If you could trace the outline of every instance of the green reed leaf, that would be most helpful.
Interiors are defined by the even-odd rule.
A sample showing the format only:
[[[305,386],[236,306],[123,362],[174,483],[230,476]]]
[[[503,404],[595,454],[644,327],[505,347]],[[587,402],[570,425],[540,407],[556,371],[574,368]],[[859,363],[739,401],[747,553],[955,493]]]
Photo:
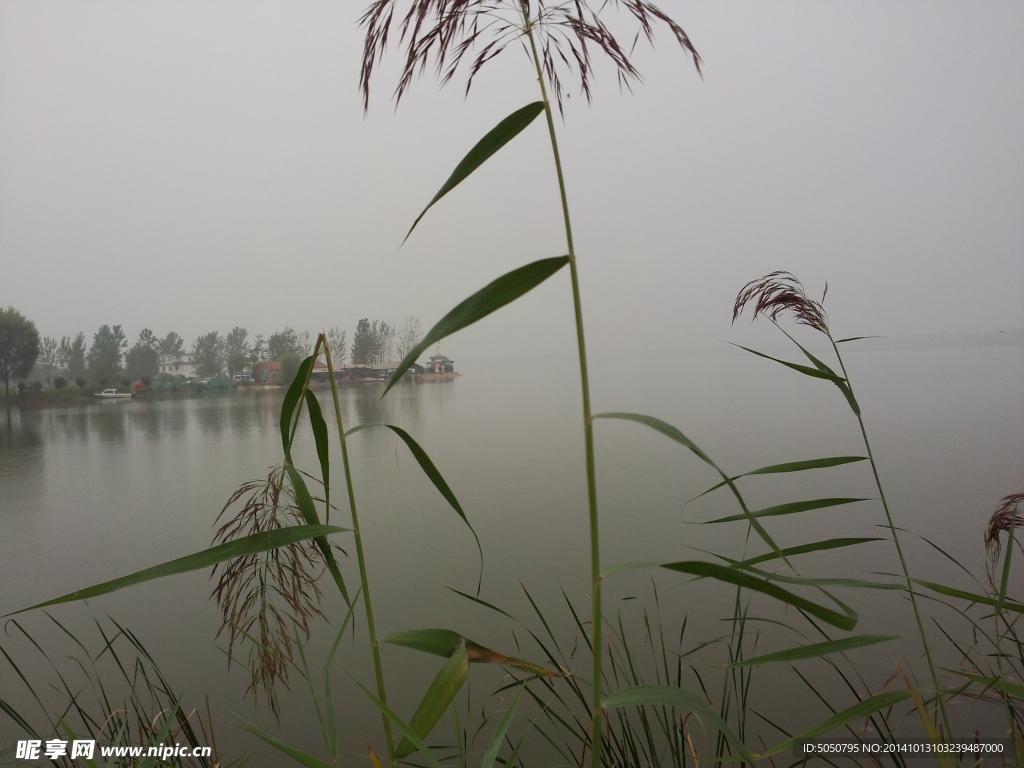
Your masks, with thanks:
[[[873,335],[875,336],[863,336],[849,337],[841,339],[835,341],[836,344],[849,342],[863,339],[882,338],[882,336]]]
[[[843,726],[848,723],[868,717],[876,712],[893,706],[910,698],[910,692],[905,690],[898,690],[880,694],[864,700],[836,714],[813,727],[790,738],[768,751],[764,756],[771,756],[792,749],[796,742],[816,737]]]
[[[675,427],[657,418],[641,414],[617,412],[593,415],[592,419],[618,419],[632,421],[647,426],[674,441],[686,447],[711,467],[716,470],[730,488],[741,508],[746,519],[758,534],[784,561],[788,562],[778,546],[767,531],[749,511],[743,498],[734,484],[715,462],[694,443]]]
[[[422,754],[432,768],[442,768],[432,752],[415,730],[382,701],[362,685],[357,682],[358,686],[377,708],[381,711],[384,716],[390,720],[403,735],[403,743],[407,740]]]
[[[740,667],[753,666],[779,662],[785,662],[809,658],[816,658],[836,653],[842,653],[862,647],[878,644],[900,638],[895,635],[859,635],[832,641],[801,646],[784,651],[762,655],[729,664],[724,668],[729,669]]]
[[[819,551],[843,548],[863,543],[875,541],[882,541],[886,539],[879,537],[862,537],[858,538],[843,538],[829,539],[782,549],[782,553],[788,557],[796,555]],[[735,563],[730,567],[739,568],[746,568],[752,565],[780,558],[777,553],[771,552]]]
[[[453,654],[443,666],[429,687],[409,723],[410,729],[422,739],[426,738],[437,722],[450,705],[468,677],[469,669],[469,661],[465,644],[459,644]],[[395,759],[402,759],[411,754],[418,746],[406,735],[399,744],[395,752]]]
[[[930,590],[940,594],[994,607],[997,605],[997,600],[987,596],[968,592],[925,580],[915,578],[911,580]],[[1024,604],[1009,600],[1004,600],[1002,609],[1024,614]]]
[[[396,426],[388,424],[366,424],[356,426],[346,432],[346,437],[360,431],[380,427],[390,429],[405,443],[423,471],[441,494],[462,520],[469,529],[474,537],[478,551],[480,563],[477,592],[479,592],[482,581],[483,557],[482,547],[478,535],[470,522],[454,493],[425,451],[406,431]]]
[[[735,749],[748,761],[753,762],[754,758],[747,750],[744,744],[717,712],[709,705],[705,699],[681,688],[659,685],[646,685],[621,690],[607,697],[602,703],[603,709],[612,709],[641,707],[646,705],[659,706],[666,706],[693,712],[698,715],[699,719],[713,724]]]
[[[732,344],[753,354],[776,362],[810,377],[833,381],[833,383],[846,381],[834,374],[827,373],[816,368],[810,367],[776,358],[741,345]]]
[[[742,565],[742,568],[766,580],[820,587],[846,587],[855,588],[906,591],[906,582],[875,582],[857,579],[837,578],[818,578],[799,576],[789,576],[779,573],[773,573],[756,568],[748,563]],[[728,563],[730,567],[739,567],[741,562],[723,555],[705,550],[697,550],[713,556]],[[826,592],[824,593],[838,603],[835,597]]]
[[[1011,563],[1012,553],[1015,535],[1015,528],[1017,516],[1013,514],[1011,521],[1007,540],[999,590],[995,607],[995,614],[1000,615],[1006,599],[1008,587],[1008,583],[1011,570]]]
[[[543,102],[534,102],[516,111],[500,122],[480,140],[460,162],[445,183],[416,219],[402,242],[404,243],[429,209],[439,200],[460,183],[530,124],[544,109]]]
[[[1024,686],[1017,684],[1011,683],[1000,677],[987,677],[968,673],[954,669],[947,669],[949,671],[976,682],[994,690],[1024,699]]]
[[[785,463],[767,466],[729,478],[732,481],[745,477],[757,475],[795,472],[823,468],[827,468],[867,460],[866,456],[840,456]],[[690,500],[690,502],[726,485],[727,481],[723,480]]]
[[[320,521],[311,495],[301,474],[289,460],[284,463],[284,467],[294,490],[296,500],[304,519],[310,525],[318,525]],[[350,596],[330,545],[325,536],[319,536],[314,539],[322,554],[330,572],[346,604],[351,607]]]
[[[317,398],[311,391],[306,390],[305,397],[319,461],[321,467],[322,477],[325,493],[329,494],[330,484],[329,477],[330,473],[329,454],[329,441],[327,427]]]
[[[397,633],[381,638],[381,642],[404,647],[439,656],[449,658],[461,645],[465,645],[467,655],[471,663],[490,663],[522,669],[535,674],[554,677],[560,675],[543,667],[518,658],[507,656],[473,641],[452,630],[435,628],[409,631]]]
[[[44,607],[87,599],[156,579],[210,567],[225,561],[278,548],[306,540],[349,530],[335,526],[305,525],[283,528],[251,535],[121,577],[95,585],[7,614],[3,618]]]
[[[788,503],[754,511],[749,514],[756,518],[785,515],[842,505],[869,500],[864,498],[850,498],[841,497],[837,498],[830,498],[814,499]],[[712,524],[748,520],[747,514],[737,514],[707,521],[701,524]]]
[[[701,561],[682,561],[680,562],[663,564],[662,567],[670,570],[713,579],[756,591],[805,611],[827,623],[847,631],[852,630],[860,619],[855,612],[838,601],[835,601],[846,609],[844,613],[837,612],[813,602],[746,572],[729,567]],[[803,582],[811,586],[810,581]]]
[[[466,299],[446,314],[404,358],[385,389],[384,396],[424,351],[440,340],[470,325],[522,296],[549,278],[568,263],[568,255],[539,260],[518,268],[500,277]]]
[[[275,738],[258,727],[236,714],[235,716],[239,723],[240,728],[256,736],[269,745],[280,751],[308,768],[336,768],[331,764],[323,761],[296,748],[286,744]]]
[[[802,352],[811,362],[818,371],[822,373],[838,387],[843,394],[852,410],[855,415],[860,416],[861,412],[859,405],[854,396],[851,388],[846,380],[840,376],[821,360],[816,357],[802,345],[790,334],[786,331],[781,326],[777,326]]]
[[[280,426],[283,450],[286,458],[290,457],[291,443],[291,427],[295,412],[301,401],[304,388],[313,364],[313,357],[311,356],[303,360],[298,369],[295,378],[286,393],[282,406],[280,421]]]
[[[480,768],[493,768],[504,737],[508,730],[513,720],[516,710],[521,698],[525,684],[521,684],[511,702],[491,739],[491,740],[480,764]]]

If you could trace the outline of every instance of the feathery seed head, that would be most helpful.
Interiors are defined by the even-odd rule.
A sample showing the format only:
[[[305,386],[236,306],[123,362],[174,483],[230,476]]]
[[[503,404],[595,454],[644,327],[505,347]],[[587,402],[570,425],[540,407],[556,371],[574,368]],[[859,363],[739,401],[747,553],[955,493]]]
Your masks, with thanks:
[[[999,560],[1001,549],[1000,533],[1007,532],[1013,527],[1019,530],[1024,526],[1024,518],[1020,515],[1019,508],[1024,502],[1024,493],[1015,493],[1003,498],[987,524],[984,537],[985,546],[993,563]]]
[[[272,713],[279,716],[278,700],[274,687],[277,680],[287,686],[289,666],[293,660],[295,632],[300,632],[309,638],[312,619],[323,616],[320,608],[321,592],[317,582],[324,569],[323,554],[312,541],[304,541],[263,552],[239,557],[214,567],[211,576],[221,572],[212,596],[222,613],[222,626],[218,633],[228,630],[228,651],[229,665],[236,644],[247,638],[250,642],[248,659],[251,681],[249,689],[255,697],[262,686]],[[265,480],[245,482],[229,499],[216,521],[231,514],[215,533],[213,546],[255,534],[306,523],[282,467],[274,467]]]
[[[804,287],[796,277],[787,271],[776,271],[748,283],[738,294],[734,304],[732,321],[734,324],[748,303],[754,303],[752,320],[761,315],[765,315],[775,322],[780,315],[786,312],[791,313],[798,324],[804,325],[827,335],[829,331],[827,317],[822,304],[827,293],[827,284],[821,302],[811,300],[806,294]]]
[[[641,76],[629,59],[641,35],[653,44],[655,24],[664,24],[684,51],[690,54],[699,73],[701,60],[683,28],[648,0],[604,0],[596,11],[584,0],[569,0],[551,3],[540,0],[412,0],[403,16],[399,10],[400,0],[374,0],[360,19],[366,33],[360,80],[364,109],[368,109],[370,81],[377,60],[386,51],[393,24],[398,27],[399,45],[405,48],[406,60],[394,97],[399,102],[417,72],[422,73],[432,58],[442,85],[451,80],[464,60],[468,60],[467,94],[478,71],[511,44],[534,32],[543,74],[561,111],[564,102],[563,79],[567,76],[578,78],[582,94],[591,101],[592,51],[604,53],[616,68],[620,84],[627,87]],[[624,47],[599,16],[606,7],[626,10],[637,26],[630,45]]]

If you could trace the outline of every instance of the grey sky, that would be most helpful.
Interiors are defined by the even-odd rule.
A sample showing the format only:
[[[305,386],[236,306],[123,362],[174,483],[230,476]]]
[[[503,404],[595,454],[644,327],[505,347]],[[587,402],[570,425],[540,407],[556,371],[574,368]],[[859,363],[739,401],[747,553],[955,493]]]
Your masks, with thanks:
[[[364,118],[356,85],[362,43],[356,20],[364,3],[175,0],[166,2],[0,0],[0,305],[15,305],[49,336],[92,334],[101,323],[122,324],[132,341],[142,327],[186,337],[239,325],[266,335],[287,325],[313,331],[340,324],[351,332],[360,316],[395,321],[413,313],[428,327],[471,292],[521,263],[565,252],[550,149],[540,120],[431,211],[402,249],[404,231],[471,145],[502,117],[538,97],[527,58],[512,47],[480,75],[467,101],[458,82],[440,91],[429,72],[394,111],[391,97],[399,55],[395,50],[376,80],[369,115]],[[704,81],[666,36],[635,56],[646,83],[621,94],[611,68],[599,67],[593,107],[573,93],[560,127],[580,262],[589,343],[600,353],[637,345],[657,351],[725,339],[732,300],[743,283],[773,269],[790,269],[816,294],[829,281],[828,307],[835,330],[844,335],[997,330],[1024,327],[1024,4],[1017,2],[885,2],[662,3],[688,31],[704,61]],[[560,274],[525,299],[444,345],[455,358],[573,352],[568,274]]]

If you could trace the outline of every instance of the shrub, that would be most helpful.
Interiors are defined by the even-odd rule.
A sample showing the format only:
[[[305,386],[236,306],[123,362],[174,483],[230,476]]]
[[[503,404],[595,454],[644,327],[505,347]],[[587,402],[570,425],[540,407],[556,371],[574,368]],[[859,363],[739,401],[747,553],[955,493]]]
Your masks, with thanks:
[[[62,377],[57,377],[53,382],[55,389],[62,390],[66,388],[68,383],[66,378]]]
[[[75,379],[75,384],[80,388],[84,389],[87,383],[83,377],[80,376]]]

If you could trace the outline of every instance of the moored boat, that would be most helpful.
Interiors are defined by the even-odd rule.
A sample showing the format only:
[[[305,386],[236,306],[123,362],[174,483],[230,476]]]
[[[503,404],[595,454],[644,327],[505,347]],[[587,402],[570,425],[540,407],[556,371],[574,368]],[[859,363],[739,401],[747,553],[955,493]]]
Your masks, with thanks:
[[[111,399],[129,399],[135,396],[133,393],[121,393],[116,389],[106,389],[101,393],[95,393],[94,396],[98,398]]]

